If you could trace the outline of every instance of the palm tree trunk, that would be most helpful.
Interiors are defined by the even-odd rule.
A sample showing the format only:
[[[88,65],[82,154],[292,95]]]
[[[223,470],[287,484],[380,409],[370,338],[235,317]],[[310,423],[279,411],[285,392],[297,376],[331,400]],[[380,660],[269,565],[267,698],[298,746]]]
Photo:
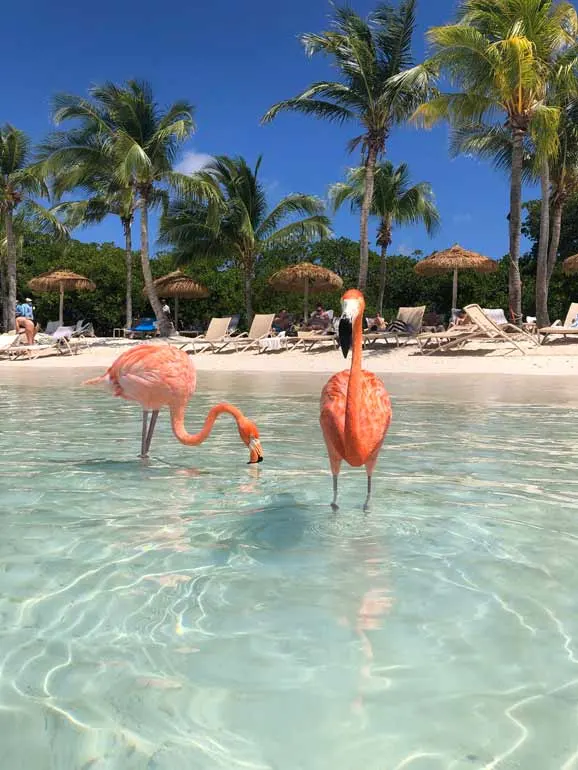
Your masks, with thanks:
[[[537,258],[536,287],[536,312],[538,328],[543,328],[550,325],[548,311],[548,253],[550,222],[550,183],[549,164],[547,160],[543,162],[541,177],[541,197],[540,220],[540,229]]]
[[[132,233],[131,231],[132,223],[131,219],[121,218],[125,239],[125,252],[126,274],[126,328],[129,329],[132,327]]]
[[[244,276],[245,310],[246,314],[247,322],[249,328],[253,319],[252,296],[252,280],[251,271],[245,267]]]
[[[554,198],[551,215],[551,221],[550,242],[548,254],[547,277],[549,289],[550,280],[556,264],[561,234],[561,230],[564,204],[564,196],[558,193]]]
[[[6,332],[8,323],[8,314],[7,285],[6,260],[4,254],[0,254],[0,300],[2,307],[2,330]]]
[[[387,245],[383,244],[381,248],[380,276],[379,283],[378,305],[377,308],[379,315],[383,316],[383,307],[385,291],[387,270],[387,263],[386,259]]]
[[[369,251],[368,228],[368,222],[373,198],[375,166],[377,158],[377,148],[375,144],[370,141],[365,166],[365,185],[360,217],[360,259],[358,283],[358,287],[360,291],[365,291],[367,283]]]
[[[386,263],[387,248],[392,242],[391,237],[392,225],[391,216],[386,216],[381,219],[378,234],[377,243],[381,248],[380,275],[379,285],[378,304],[377,308],[379,315],[383,316],[383,307],[385,291],[387,271],[387,261]]]
[[[5,213],[6,251],[6,278],[7,282],[6,295],[7,306],[5,311],[6,313],[6,330],[9,331],[15,328],[15,315],[17,296],[17,277],[16,254],[16,247],[13,229],[13,212],[12,208],[8,208]]]
[[[148,251],[148,196],[145,191],[141,191],[140,200],[141,245],[141,264],[145,286],[148,298],[157,319],[160,335],[164,337],[170,336],[171,332],[171,323],[169,319],[165,317],[153,281]]]
[[[521,231],[521,225],[523,148],[524,130],[514,127],[513,132],[512,161],[510,199],[509,230],[509,254],[510,258],[509,277],[509,292],[510,310],[512,314],[514,323],[520,324],[522,320],[521,296],[522,288],[519,266]]]

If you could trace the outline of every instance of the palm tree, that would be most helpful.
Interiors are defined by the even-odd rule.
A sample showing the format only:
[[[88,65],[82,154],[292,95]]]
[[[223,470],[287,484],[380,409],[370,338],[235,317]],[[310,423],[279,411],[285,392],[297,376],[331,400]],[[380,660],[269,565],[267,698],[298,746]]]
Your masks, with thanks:
[[[539,181],[541,187],[540,230],[537,252],[536,295],[536,314],[539,327],[550,325],[548,305],[549,285],[557,257],[564,209],[567,200],[578,188],[578,99],[569,96],[562,109],[558,126],[558,141],[552,154],[548,157],[540,149],[540,136],[526,135],[523,148],[522,180],[534,183]],[[480,124],[476,126],[464,126],[452,132],[451,147],[452,156],[460,153],[471,154],[491,161],[496,168],[511,173],[513,143],[511,133],[505,126]]]
[[[48,197],[48,189],[42,177],[41,169],[31,162],[31,148],[30,141],[26,134],[9,124],[0,127],[0,211],[3,232],[5,261],[3,272],[3,323],[6,330],[15,328],[15,310],[16,306],[18,238],[15,228],[15,213],[19,210],[35,223],[38,228],[48,230],[60,236],[66,236],[68,232],[64,225],[60,222],[53,211],[44,207],[35,200],[36,197]]]
[[[376,242],[381,249],[380,278],[378,301],[378,312],[382,315],[386,277],[386,259],[387,249],[392,241],[392,229],[394,225],[400,226],[422,222],[431,236],[440,223],[439,213],[435,204],[430,185],[424,182],[411,185],[408,167],[404,163],[396,168],[391,162],[387,161],[376,166],[374,180],[373,198],[371,203],[370,214],[380,218]],[[365,191],[366,167],[359,167],[349,170],[346,182],[333,185],[330,189],[330,197],[335,211],[346,201],[350,201],[352,210],[358,210],[363,203]]]
[[[247,322],[250,323],[253,315],[252,302],[252,281],[258,260],[270,246],[300,240],[306,243],[331,235],[329,219],[323,215],[324,205],[317,197],[297,193],[286,196],[271,209],[268,208],[265,192],[259,177],[261,156],[252,170],[243,157],[217,156],[204,170],[192,176],[192,183],[200,183],[199,193],[192,198],[185,196],[173,202],[161,222],[161,242],[173,246],[176,264],[181,264],[205,259],[219,265],[236,264],[243,273]],[[210,184],[219,198],[217,202],[199,202],[200,197]]]
[[[361,147],[362,163],[366,170],[366,182],[360,210],[360,261],[358,287],[364,291],[367,281],[369,245],[368,238],[368,220],[373,192],[375,166],[378,159],[385,151],[387,137],[394,126],[405,122],[428,93],[414,77],[409,88],[397,79],[401,73],[412,66],[411,42],[415,26],[416,0],[403,0],[397,10],[386,4],[380,4],[366,20],[349,8],[335,8],[332,28],[319,34],[306,34],[301,37],[307,56],[322,53],[329,57],[339,73],[341,80],[316,82],[297,96],[275,104],[264,116],[263,121],[268,123],[282,111],[294,111],[339,123],[355,120],[362,128],[362,133],[349,143],[350,151]],[[428,78],[422,78],[422,84],[428,83]]]
[[[179,146],[194,131],[193,108],[187,101],[179,101],[164,109],[159,108],[148,83],[130,80],[123,87],[110,83],[91,88],[89,99],[65,94],[57,95],[54,105],[54,119],[57,124],[70,120],[77,121],[77,127],[64,135],[71,139],[70,143],[65,142],[47,159],[48,166],[58,177],[59,169],[77,170],[77,185],[81,186],[94,173],[94,164],[106,154],[106,165],[113,171],[114,185],[104,184],[108,195],[119,196],[123,203],[120,209],[114,204],[115,210],[122,211],[123,225],[126,237],[130,228],[132,205],[138,206],[140,212],[141,264],[147,294],[156,316],[162,336],[171,333],[171,322],[165,318],[153,281],[149,257],[149,209],[165,197],[168,187],[183,192],[188,189],[188,177],[173,170]],[[205,197],[212,195],[210,190],[204,190]]]
[[[404,74],[399,80],[406,89],[414,81],[422,85],[434,72],[446,74],[456,91],[438,95],[417,110],[415,117],[429,126],[441,119],[448,119],[455,125],[479,124],[492,114],[503,113],[512,141],[509,229],[510,278],[509,283],[511,312],[518,323],[521,319],[521,284],[519,266],[521,228],[521,200],[524,144],[530,130],[541,136],[542,149],[548,156],[556,146],[560,108],[545,104],[553,63],[561,53],[575,42],[577,25],[576,12],[571,3],[543,0],[461,0],[456,23],[430,29],[427,35],[433,47],[433,55],[426,65]],[[565,74],[573,77],[572,67],[566,66]]]

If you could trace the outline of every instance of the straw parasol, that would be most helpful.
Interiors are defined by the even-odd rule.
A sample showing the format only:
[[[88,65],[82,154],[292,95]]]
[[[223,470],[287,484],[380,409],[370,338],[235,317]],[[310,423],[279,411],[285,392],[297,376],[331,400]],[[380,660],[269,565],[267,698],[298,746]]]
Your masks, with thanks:
[[[578,272],[578,254],[573,255],[567,258],[563,261],[563,269],[564,273],[568,274],[572,274]]]
[[[178,328],[178,305],[179,299],[202,299],[209,296],[209,290],[186,275],[181,270],[176,270],[155,280],[154,284],[159,294],[167,298],[174,298],[175,302],[175,327]],[[143,291],[146,296],[146,288]]]
[[[458,271],[468,269],[487,273],[496,271],[499,267],[496,261],[475,252],[467,250],[456,244],[449,249],[433,253],[415,265],[415,272],[420,275],[435,275],[453,270],[452,310],[457,306]]]
[[[304,295],[304,320],[308,321],[308,301],[310,292],[320,292],[329,290],[342,289],[343,281],[337,274],[330,270],[311,263],[304,262],[278,271],[269,278],[269,284],[276,289],[290,291],[302,291]]]
[[[64,294],[65,290],[80,291],[86,290],[91,291],[95,290],[95,284],[86,277],[67,270],[54,270],[40,275],[32,279],[28,282],[28,286],[32,291],[39,292],[54,292],[59,291],[60,295],[59,310],[59,324],[63,325],[63,316]]]

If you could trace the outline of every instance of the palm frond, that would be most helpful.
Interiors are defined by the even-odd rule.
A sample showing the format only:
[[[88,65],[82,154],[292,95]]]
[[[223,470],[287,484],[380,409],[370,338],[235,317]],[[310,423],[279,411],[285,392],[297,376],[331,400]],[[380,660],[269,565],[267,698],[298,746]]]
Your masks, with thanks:
[[[288,217],[303,214],[310,216],[323,214],[325,207],[322,200],[314,196],[297,193],[285,197],[271,210],[263,220],[257,230],[257,237],[262,238],[266,237],[278,227],[282,221]]]
[[[354,118],[354,113],[349,109],[340,105],[318,99],[306,98],[301,95],[278,103],[270,108],[263,117],[261,122],[264,124],[271,122],[281,111],[291,111],[313,116],[341,124]]]
[[[262,243],[262,248],[265,249],[273,245],[286,244],[304,239],[308,242],[318,239],[329,238],[332,234],[329,217],[321,215],[314,215],[295,222],[290,223],[270,234]]]

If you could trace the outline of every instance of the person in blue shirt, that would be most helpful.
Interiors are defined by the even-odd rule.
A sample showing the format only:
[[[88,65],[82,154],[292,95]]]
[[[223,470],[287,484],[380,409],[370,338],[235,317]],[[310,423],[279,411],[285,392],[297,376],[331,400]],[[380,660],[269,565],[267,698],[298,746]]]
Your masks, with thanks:
[[[24,304],[23,302],[20,306],[21,311],[20,315],[25,318],[29,318],[30,320],[34,320],[34,314],[33,310],[32,301],[30,298],[26,298]]]

